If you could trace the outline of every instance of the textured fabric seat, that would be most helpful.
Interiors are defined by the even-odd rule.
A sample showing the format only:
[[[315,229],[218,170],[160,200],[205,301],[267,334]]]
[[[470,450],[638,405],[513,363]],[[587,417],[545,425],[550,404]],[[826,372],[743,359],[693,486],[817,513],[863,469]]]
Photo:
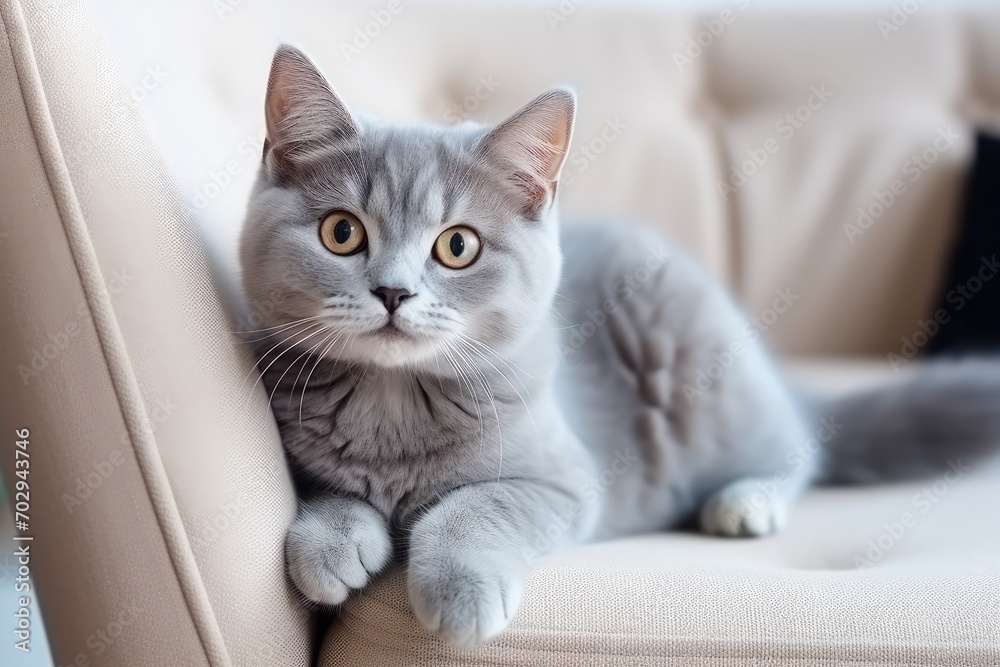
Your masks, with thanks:
[[[763,541],[725,541],[689,534],[654,535],[581,548],[540,565],[511,630],[486,647],[456,653],[420,629],[408,612],[398,571],[346,604],[339,620],[315,633],[284,573],[282,541],[296,503],[274,425],[251,361],[230,331],[255,327],[253,313],[237,325],[228,314],[235,239],[260,152],[261,108],[268,64],[278,40],[291,39],[313,56],[353,107],[397,119],[498,118],[556,81],[579,85],[580,121],[560,197],[566,213],[620,215],[654,223],[731,285],[779,355],[834,359],[808,373],[814,385],[847,386],[892,374],[885,355],[897,352],[937,303],[976,125],[1000,126],[1000,18],[917,15],[885,38],[875,15],[777,16],[734,11],[733,20],[688,62],[676,59],[717,17],[562,6],[558,11],[409,5],[349,60],[343,48],[371,18],[371,7],[306,3],[124,4],[94,0],[103,29],[82,0],[0,0],[0,426],[5,434],[28,426],[32,434],[33,576],[57,664],[305,667],[319,651],[320,665],[481,664],[1000,664],[1000,546],[995,532],[998,474],[983,469],[902,486],[814,491],[806,497],[783,535]],[[116,641],[98,653],[89,638],[128,617]],[[896,179],[908,179],[891,206],[875,207]],[[205,237],[223,278],[214,278],[198,235]]]
[[[454,649],[428,635],[409,614],[404,577],[398,572],[351,601],[327,635],[320,664],[369,666],[408,665],[680,665],[684,664],[759,665],[899,664],[988,665],[1000,661],[1000,592],[998,588],[1000,537],[987,527],[993,523],[999,472],[965,470],[956,462],[957,471],[923,483],[859,490],[821,490],[812,492],[794,512],[788,529],[772,539],[729,541],[692,534],[651,535],[581,548],[545,563],[531,576],[523,604],[510,629],[492,644],[476,649]]]

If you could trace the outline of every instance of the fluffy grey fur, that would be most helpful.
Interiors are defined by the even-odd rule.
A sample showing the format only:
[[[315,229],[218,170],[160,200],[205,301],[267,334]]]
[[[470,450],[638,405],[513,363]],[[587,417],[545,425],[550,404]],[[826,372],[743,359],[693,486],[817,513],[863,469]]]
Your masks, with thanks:
[[[288,534],[287,557],[291,579],[311,602],[337,605],[395,559],[407,562],[411,607],[424,626],[457,645],[487,641],[505,627],[518,608],[524,582],[533,560],[581,541],[666,529],[690,520],[706,532],[728,536],[763,536],[780,528],[796,495],[824,473],[835,480],[859,480],[919,468],[891,451],[901,436],[917,451],[957,434],[980,448],[1000,435],[1000,378],[963,366],[948,367],[926,382],[818,408],[815,422],[782,382],[761,346],[744,335],[744,318],[725,290],[692,261],[650,232],[601,221],[558,229],[554,194],[572,130],[575,98],[566,90],[548,91],[497,127],[398,127],[352,116],[301,52],[282,46],[274,58],[266,105],[268,137],[260,176],[250,203],[241,249],[246,294],[257,313],[268,313],[261,330],[260,366],[302,496],[299,514]],[[330,211],[350,211],[365,225],[367,246],[355,255],[335,255],[320,241],[319,224]],[[474,229],[483,241],[479,259],[464,269],[447,268],[431,254],[438,234],[457,224]],[[381,286],[410,292],[393,313],[374,292]],[[957,430],[950,412],[962,414],[977,425]],[[953,391],[954,400],[941,401],[941,384]],[[851,455],[823,464],[830,451]],[[886,451],[872,460],[871,447]]]

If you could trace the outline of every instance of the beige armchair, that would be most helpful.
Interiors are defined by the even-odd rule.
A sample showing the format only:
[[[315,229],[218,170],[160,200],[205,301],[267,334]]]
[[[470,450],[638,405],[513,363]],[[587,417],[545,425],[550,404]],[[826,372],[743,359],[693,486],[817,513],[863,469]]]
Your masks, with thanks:
[[[409,612],[399,570],[348,602],[330,626],[311,621],[285,578],[282,541],[296,502],[266,398],[214,280],[195,221],[85,5],[75,0],[0,0],[0,360],[2,463],[8,488],[15,479],[11,433],[30,428],[32,572],[54,657],[58,665],[389,665],[904,664],[983,665],[1000,663],[1000,537],[996,531],[997,471],[972,470],[902,486],[814,490],[800,505],[783,535],[760,541],[727,541],[690,534],[656,535],[585,547],[544,562],[531,577],[523,606],[508,632],[487,646],[462,651],[445,645],[421,629]],[[1000,17],[916,16],[885,40],[873,15],[777,17],[740,13],[689,63],[675,59],[714,16],[578,10],[555,23],[538,11],[409,6],[359,67],[345,68],[340,44],[311,25],[361,25],[365,12],[320,6],[250,7],[253,19],[219,33],[215,53],[252,43],[259,76],[242,75],[218,94],[259,102],[276,26],[302,25],[302,45],[360,107],[396,116],[439,118],[471,108],[479,77],[490,74],[503,84],[488,92],[490,108],[507,111],[554,81],[578,82],[583,103],[562,206],[568,211],[621,213],[655,223],[732,284],[780,354],[809,358],[801,377],[834,391],[892,375],[886,358],[933,308],[955,226],[974,125],[1000,120]],[[918,154],[942,137],[935,159],[881,215],[852,236],[849,228]],[[228,57],[205,66],[222,70],[243,52]]]

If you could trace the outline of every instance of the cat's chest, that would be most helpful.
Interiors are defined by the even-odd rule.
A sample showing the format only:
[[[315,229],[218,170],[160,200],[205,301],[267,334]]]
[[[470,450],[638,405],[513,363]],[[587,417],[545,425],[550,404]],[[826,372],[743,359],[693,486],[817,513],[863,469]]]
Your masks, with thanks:
[[[494,438],[495,425],[482,421],[482,407],[467,394],[453,393],[450,387],[416,377],[385,379],[367,379],[348,376],[341,381],[306,394],[303,400],[301,423],[296,412],[280,416],[284,443],[298,468],[335,491],[364,498],[388,517],[400,517],[453,487],[493,476],[489,443]]]

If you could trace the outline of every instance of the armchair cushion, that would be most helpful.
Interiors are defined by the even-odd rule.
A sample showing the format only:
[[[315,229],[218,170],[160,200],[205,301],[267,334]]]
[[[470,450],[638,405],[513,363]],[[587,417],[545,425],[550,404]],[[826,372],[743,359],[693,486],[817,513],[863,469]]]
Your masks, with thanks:
[[[522,605],[509,630],[488,645],[470,649],[453,649],[423,630],[409,613],[404,572],[396,571],[347,603],[326,636],[320,667],[348,664],[360,667],[433,664],[445,666],[714,665],[982,665],[1000,662],[1000,534],[993,530],[1000,466],[971,470],[958,460],[931,480],[882,487],[814,490],[795,508],[788,527],[774,538],[737,540],[682,533],[651,535],[589,545],[556,557],[536,568],[529,580]],[[823,362],[796,368],[797,375],[842,390],[886,375],[884,362],[838,364]]]

